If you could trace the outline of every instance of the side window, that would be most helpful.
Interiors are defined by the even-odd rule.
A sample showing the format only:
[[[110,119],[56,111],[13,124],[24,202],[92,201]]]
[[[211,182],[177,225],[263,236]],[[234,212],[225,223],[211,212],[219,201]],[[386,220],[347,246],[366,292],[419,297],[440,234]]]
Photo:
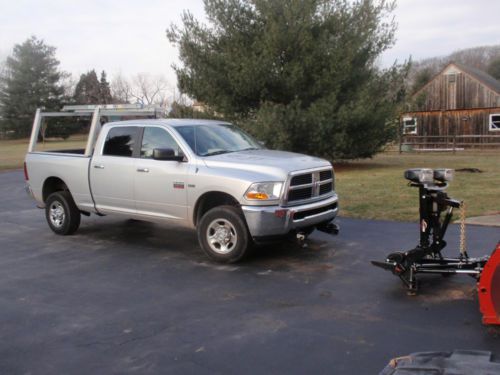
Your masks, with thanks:
[[[136,127],[115,127],[110,130],[107,135],[104,146],[103,151],[103,155],[113,156],[128,157],[132,157],[137,136],[138,128]]]
[[[490,114],[489,119],[489,131],[500,131],[500,114]]]
[[[417,118],[415,117],[405,117],[402,119],[403,125],[403,134],[417,134]]]
[[[169,148],[174,150],[176,156],[183,154],[177,143],[171,135],[165,130],[161,128],[157,127],[145,127],[143,135],[142,143],[141,148],[141,158],[153,158],[153,150],[156,148],[162,148],[164,149]]]

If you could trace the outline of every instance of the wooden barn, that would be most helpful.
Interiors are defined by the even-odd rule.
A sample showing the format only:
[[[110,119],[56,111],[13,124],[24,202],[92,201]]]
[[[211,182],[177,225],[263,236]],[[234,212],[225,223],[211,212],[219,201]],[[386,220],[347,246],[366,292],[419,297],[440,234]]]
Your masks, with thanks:
[[[412,111],[405,113],[401,116],[402,136],[402,144],[411,146],[418,149],[449,149],[477,147],[485,148],[500,147],[500,82],[485,72],[456,63],[450,63],[429,82],[412,96]]]

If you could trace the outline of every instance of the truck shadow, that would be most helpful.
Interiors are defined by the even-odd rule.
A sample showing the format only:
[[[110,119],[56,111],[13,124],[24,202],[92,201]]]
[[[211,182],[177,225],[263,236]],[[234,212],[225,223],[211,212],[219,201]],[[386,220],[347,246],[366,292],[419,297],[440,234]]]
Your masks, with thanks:
[[[84,220],[77,234],[91,243],[98,244],[110,249],[119,249],[137,252],[141,251],[184,258],[199,263],[211,263],[198,244],[196,232],[188,228],[166,224],[160,224],[136,220],[122,220],[114,218],[95,218],[91,217]],[[330,242],[315,238],[313,234],[303,245],[299,245],[296,241],[290,240],[255,246],[249,255],[234,266],[254,267],[285,271],[303,265],[317,263],[323,268],[328,268],[328,262],[335,252]]]
[[[292,240],[267,244],[255,247],[251,255],[244,260],[244,265],[251,267],[255,266],[260,267],[264,267],[271,271],[284,272],[291,271],[306,272],[328,270],[334,268],[332,261],[336,251],[333,243],[316,238],[315,239],[314,234],[306,240],[304,244],[300,244]]]
[[[90,241],[108,244],[110,248],[118,248],[138,251],[187,254],[194,255],[198,253],[203,256],[202,251],[198,247],[196,236],[195,232],[186,228],[169,225],[164,225],[143,221],[129,219],[123,220],[112,218],[101,218],[93,219],[91,218],[84,221],[76,234],[84,236]]]

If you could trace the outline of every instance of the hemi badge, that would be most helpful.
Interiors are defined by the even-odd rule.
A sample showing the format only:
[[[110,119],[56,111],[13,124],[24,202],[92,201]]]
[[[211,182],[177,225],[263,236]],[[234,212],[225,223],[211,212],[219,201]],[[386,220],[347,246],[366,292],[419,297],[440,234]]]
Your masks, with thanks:
[[[195,188],[195,185],[193,184],[188,184],[188,188]]]
[[[184,189],[185,187],[184,183],[182,182],[174,182],[173,185],[174,189]]]

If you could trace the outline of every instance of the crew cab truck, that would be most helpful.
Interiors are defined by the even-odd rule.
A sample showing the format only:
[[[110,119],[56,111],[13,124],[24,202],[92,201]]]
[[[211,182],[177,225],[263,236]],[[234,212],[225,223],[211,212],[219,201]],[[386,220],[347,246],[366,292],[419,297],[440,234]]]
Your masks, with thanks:
[[[306,236],[316,228],[325,229],[338,213],[338,198],[334,188],[334,172],[331,164],[326,160],[296,153],[268,150],[249,135],[230,123],[211,120],[187,119],[139,119],[101,123],[102,116],[128,116],[146,113],[140,110],[121,110],[98,106],[81,113],[77,110],[58,113],[44,113],[37,109],[29,149],[25,159],[25,175],[28,191],[45,211],[46,219],[50,228],[58,235],[70,235],[79,228],[81,214],[116,215],[139,220],[175,222],[196,229],[200,246],[212,260],[228,263],[242,259],[252,244],[283,237],[291,233]],[[35,151],[44,118],[59,116],[89,116],[92,120],[86,148],[73,150]]]

